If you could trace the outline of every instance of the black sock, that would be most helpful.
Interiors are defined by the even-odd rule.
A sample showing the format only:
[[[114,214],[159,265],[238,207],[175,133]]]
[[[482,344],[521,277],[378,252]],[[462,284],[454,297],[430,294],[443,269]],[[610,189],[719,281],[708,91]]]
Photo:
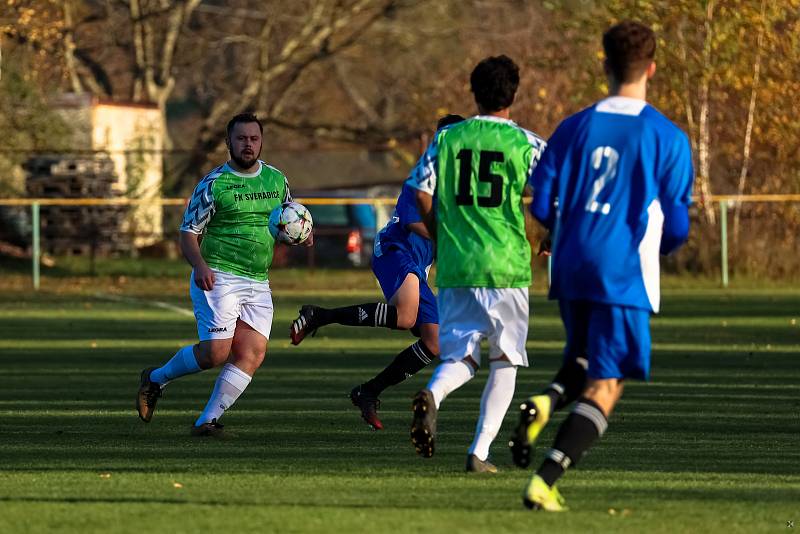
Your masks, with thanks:
[[[580,398],[570,414],[560,426],[552,448],[546,454],[546,458],[536,473],[551,487],[568,467],[577,463],[592,445],[604,432],[607,427],[607,419],[598,405],[589,399]]]
[[[357,305],[332,309],[318,308],[317,315],[317,323],[321,326],[333,323],[337,323],[349,326],[362,326],[385,327],[392,329],[397,329],[397,307],[388,304],[379,302],[377,303],[368,303]]]
[[[563,363],[553,380],[542,393],[551,397],[551,413],[556,410],[564,408],[577,399],[583,391],[585,386],[587,373],[587,362],[585,358],[574,358]]]
[[[363,389],[376,396],[380,394],[384,389],[397,384],[409,377],[415,374],[431,362],[435,357],[420,339],[399,353],[391,363],[377,375],[361,386]]]

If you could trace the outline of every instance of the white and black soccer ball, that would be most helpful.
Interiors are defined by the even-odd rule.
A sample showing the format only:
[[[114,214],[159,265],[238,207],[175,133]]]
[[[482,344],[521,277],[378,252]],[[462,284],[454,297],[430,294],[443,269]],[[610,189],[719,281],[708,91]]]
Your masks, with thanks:
[[[302,243],[308,238],[312,231],[313,227],[313,221],[309,210],[302,204],[295,202],[284,202],[272,211],[269,218],[269,231],[276,241],[290,245],[296,245]]]

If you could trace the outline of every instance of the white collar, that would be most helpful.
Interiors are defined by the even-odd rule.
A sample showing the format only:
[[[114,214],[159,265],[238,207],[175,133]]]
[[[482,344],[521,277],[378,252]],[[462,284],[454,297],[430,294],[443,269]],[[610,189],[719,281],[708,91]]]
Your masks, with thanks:
[[[470,119],[487,121],[499,123],[503,124],[507,124],[516,125],[516,124],[513,120],[500,117],[492,115],[474,115],[476,116],[470,117]]]
[[[230,166],[229,162],[225,162],[225,170],[237,176],[246,178],[250,178],[258,176],[262,171],[264,163],[260,160],[258,160],[259,165],[257,171],[250,173],[244,173],[237,171]]]
[[[638,116],[647,105],[646,101],[641,99],[623,96],[610,96],[597,102],[595,108],[597,112],[634,116]]]

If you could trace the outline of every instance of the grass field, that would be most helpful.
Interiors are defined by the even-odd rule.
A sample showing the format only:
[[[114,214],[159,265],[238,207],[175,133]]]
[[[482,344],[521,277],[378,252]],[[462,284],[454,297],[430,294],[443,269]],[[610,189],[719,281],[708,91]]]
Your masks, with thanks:
[[[267,360],[242,398],[224,419],[231,436],[223,441],[190,439],[187,429],[208,398],[216,373],[197,374],[170,385],[151,424],[140,423],[132,406],[141,368],[162,362],[197,336],[192,318],[171,307],[190,309],[184,280],[48,279],[39,295],[24,288],[23,278],[13,276],[0,283],[0,361],[4,382],[0,396],[0,532],[234,532],[649,532],[791,532],[788,521],[800,528],[800,293],[795,289],[728,291],[701,289],[666,291],[663,314],[653,320],[654,360],[651,384],[631,384],[602,441],[559,485],[573,511],[565,514],[530,513],[520,506],[520,493],[530,473],[513,468],[505,445],[518,400],[541,387],[557,369],[563,336],[556,308],[537,290],[532,297],[532,324],[528,346],[534,365],[520,372],[514,404],[491,454],[502,471],[494,476],[464,474],[463,463],[475,423],[485,372],[449,398],[442,407],[436,457],[426,461],[416,457],[407,437],[410,397],[430,376],[431,368],[384,394],[381,413],[387,430],[371,433],[345,396],[351,387],[384,366],[411,338],[405,333],[328,327],[298,347],[290,347],[285,333],[297,307],[308,299],[331,305],[375,298],[375,291],[301,292],[302,278],[274,274],[276,316]],[[309,283],[324,287],[375,287],[366,276],[354,275],[344,283],[320,272]],[[550,445],[560,416],[545,431],[542,442]]]

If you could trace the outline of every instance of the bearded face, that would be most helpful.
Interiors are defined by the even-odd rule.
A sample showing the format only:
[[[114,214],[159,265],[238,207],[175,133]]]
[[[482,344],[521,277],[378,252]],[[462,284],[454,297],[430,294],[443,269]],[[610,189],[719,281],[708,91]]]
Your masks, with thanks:
[[[262,134],[258,124],[254,122],[240,122],[235,124],[230,134],[228,141],[228,146],[231,159],[240,170],[247,171],[256,165],[262,149]]]

